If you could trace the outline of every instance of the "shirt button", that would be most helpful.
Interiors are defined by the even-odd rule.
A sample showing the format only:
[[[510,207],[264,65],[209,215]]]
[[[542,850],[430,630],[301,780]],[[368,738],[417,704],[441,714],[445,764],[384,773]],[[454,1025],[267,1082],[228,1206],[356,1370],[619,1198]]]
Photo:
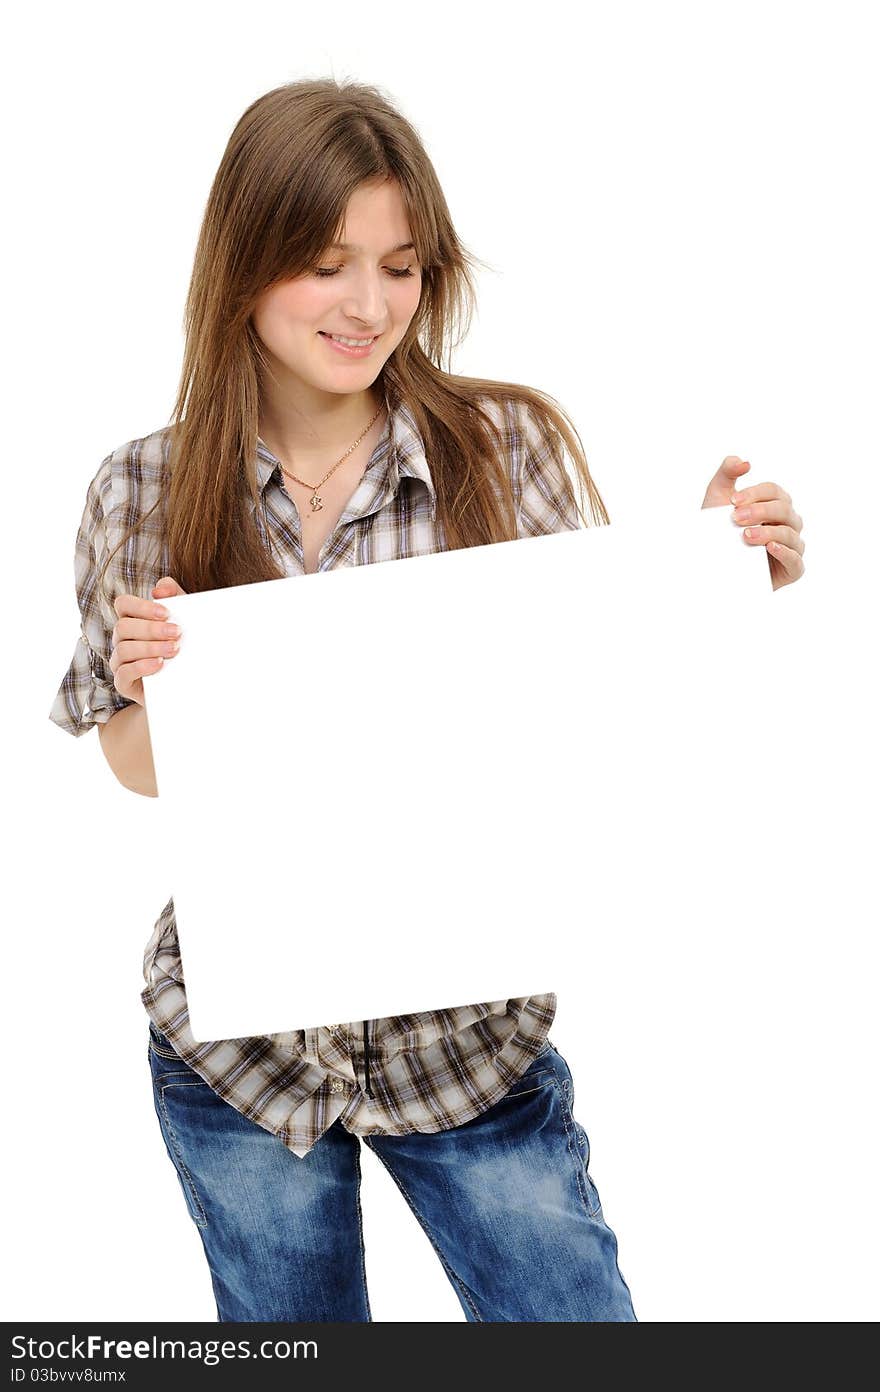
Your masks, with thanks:
[[[336,1078],[332,1078],[330,1084],[331,1091],[335,1092],[342,1091],[344,1087],[344,1083],[342,1079]]]

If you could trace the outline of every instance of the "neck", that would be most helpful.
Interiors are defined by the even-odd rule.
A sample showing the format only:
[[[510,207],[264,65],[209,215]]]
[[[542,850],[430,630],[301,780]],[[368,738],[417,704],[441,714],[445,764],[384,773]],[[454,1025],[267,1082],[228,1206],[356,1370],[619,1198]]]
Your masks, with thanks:
[[[258,434],[272,452],[282,459],[309,457],[340,457],[365,430],[384,401],[382,388],[374,386],[361,392],[340,394],[315,391],[304,393],[295,400],[265,400],[261,404]]]

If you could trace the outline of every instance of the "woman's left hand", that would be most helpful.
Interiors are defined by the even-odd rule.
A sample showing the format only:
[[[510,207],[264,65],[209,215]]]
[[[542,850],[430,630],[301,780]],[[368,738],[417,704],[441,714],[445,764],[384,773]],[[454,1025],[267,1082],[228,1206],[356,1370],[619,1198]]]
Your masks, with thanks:
[[[801,578],[805,569],[803,558],[805,545],[801,537],[802,519],[794,510],[790,495],[777,484],[770,482],[756,484],[734,493],[735,481],[752,466],[735,456],[727,456],[708,485],[701,509],[734,504],[734,520],[743,527],[746,545],[765,545],[774,591]]]

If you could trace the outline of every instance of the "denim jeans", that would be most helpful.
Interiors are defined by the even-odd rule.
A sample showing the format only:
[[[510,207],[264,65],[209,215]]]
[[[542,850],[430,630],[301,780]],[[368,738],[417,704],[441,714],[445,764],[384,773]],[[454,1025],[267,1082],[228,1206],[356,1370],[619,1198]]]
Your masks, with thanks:
[[[276,1137],[229,1105],[181,1059],[151,1021],[149,1051],[155,1105],[164,1140],[209,1263],[219,1321],[370,1322],[360,1201],[360,1142],[369,1146],[390,1173],[436,1251],[469,1322],[636,1321],[629,1290],[618,1268],[616,1236],[604,1220],[599,1194],[588,1172],[589,1140],[572,1113],[574,1082],[563,1056],[549,1043],[499,1102],[469,1122],[438,1133],[357,1137],[335,1121],[305,1157],[296,1156]]]

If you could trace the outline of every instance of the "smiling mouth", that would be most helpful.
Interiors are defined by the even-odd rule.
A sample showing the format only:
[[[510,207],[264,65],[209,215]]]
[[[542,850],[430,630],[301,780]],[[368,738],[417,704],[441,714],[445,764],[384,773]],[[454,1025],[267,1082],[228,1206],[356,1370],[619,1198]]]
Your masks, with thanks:
[[[341,335],[328,333],[324,331],[319,331],[320,335],[333,341],[342,343],[344,346],[357,347],[365,347],[376,341],[380,335],[375,335],[368,337],[357,338]]]

